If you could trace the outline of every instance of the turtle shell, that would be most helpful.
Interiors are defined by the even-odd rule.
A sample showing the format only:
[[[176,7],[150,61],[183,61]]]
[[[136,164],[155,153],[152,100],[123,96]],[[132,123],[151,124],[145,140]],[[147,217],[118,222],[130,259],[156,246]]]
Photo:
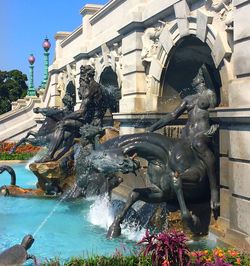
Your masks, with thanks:
[[[26,261],[27,257],[27,253],[26,249],[22,246],[18,244],[19,245],[15,245],[7,249],[1,253],[0,254],[0,266],[14,266],[21,265]]]

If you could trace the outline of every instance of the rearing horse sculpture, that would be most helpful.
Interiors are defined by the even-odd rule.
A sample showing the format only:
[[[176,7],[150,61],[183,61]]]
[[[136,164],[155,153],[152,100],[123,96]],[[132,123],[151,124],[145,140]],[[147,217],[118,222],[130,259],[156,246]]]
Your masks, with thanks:
[[[16,149],[21,145],[25,143],[29,143],[33,145],[34,146],[45,146],[49,145],[51,138],[51,136],[55,129],[57,124],[65,115],[65,111],[57,108],[34,108],[34,113],[40,113],[47,117],[45,119],[40,129],[37,132],[33,131],[29,131],[24,138],[23,138],[18,142],[14,145],[10,152],[11,153],[15,152]],[[28,137],[33,136],[33,139]]]
[[[107,142],[101,146],[91,154],[94,167],[100,171],[106,171],[110,165],[114,166],[114,163],[108,163],[107,157],[113,160],[112,156],[108,155],[112,151],[116,153],[119,149],[125,155],[131,155],[136,154],[148,161],[148,175],[153,187],[145,188],[137,188],[132,191],[124,208],[116,217],[108,232],[110,238],[117,236],[121,233],[120,224],[123,220],[126,213],[135,201],[140,200],[153,203],[156,202],[168,202],[177,199],[180,207],[182,216],[194,233],[204,233],[200,226],[200,222],[198,218],[190,213],[185,202],[198,202],[211,199],[211,205],[215,218],[217,218],[219,209],[219,193],[216,176],[215,165],[215,157],[211,148],[211,143],[210,138],[215,132],[217,128],[215,125],[210,126],[209,115],[208,109],[216,105],[216,98],[215,94],[211,89],[207,89],[204,76],[207,72],[204,64],[199,70],[197,76],[193,79],[192,86],[197,92],[184,98],[180,104],[175,110],[168,114],[149,128],[151,132],[161,128],[172,122],[186,111],[188,114],[187,122],[182,131],[181,138],[176,140],[152,133],[137,134],[124,136]],[[107,163],[99,162],[102,160],[107,161]],[[115,166],[112,171],[116,171]]]
[[[16,143],[9,153],[12,153],[21,145],[25,143],[29,143],[35,146],[47,146],[51,144],[53,134],[56,128],[58,122],[62,120],[66,116],[74,111],[74,106],[76,103],[75,86],[72,80],[70,80],[67,85],[65,94],[62,100],[63,104],[64,104],[64,108],[60,109],[56,107],[39,108],[39,107],[33,109],[33,112],[37,114],[41,114],[45,116],[45,120],[44,120],[42,125],[37,132],[33,131],[29,131],[26,136]],[[33,136],[33,139],[28,137]]]
[[[179,204],[183,220],[185,221],[194,233],[201,234],[208,233],[200,230],[200,222],[197,216],[191,214],[187,207],[186,202],[191,203],[196,203],[204,201],[209,202],[210,196],[209,184],[206,167],[187,142],[180,140],[172,139],[156,133],[139,133],[137,134],[126,135],[112,139],[102,144],[93,151],[89,157],[93,167],[100,172],[106,172],[113,173],[119,171],[117,167],[123,168],[123,172],[126,172],[120,155],[118,156],[119,160],[119,164],[115,162],[116,154],[124,154],[124,164],[127,159],[127,155],[132,157],[135,153],[139,157],[146,159],[148,163],[147,173],[152,186],[145,188],[136,188],[132,190],[124,207],[117,215],[109,229],[107,236],[109,238],[118,237],[121,233],[121,229],[120,225],[123,221],[126,214],[129,209],[136,201],[140,200],[151,203],[161,203],[159,202],[173,203],[177,201]],[[171,154],[177,144],[179,148],[179,153]],[[133,168],[129,168],[127,172],[132,172]]]

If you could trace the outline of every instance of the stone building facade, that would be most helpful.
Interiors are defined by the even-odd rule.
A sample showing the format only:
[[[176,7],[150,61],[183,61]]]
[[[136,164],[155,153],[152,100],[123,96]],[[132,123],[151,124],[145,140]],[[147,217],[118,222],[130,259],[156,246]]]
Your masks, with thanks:
[[[248,188],[250,184],[250,149],[248,145],[250,138],[250,95],[248,91],[250,84],[250,15],[250,2],[246,0],[184,0],[111,0],[105,6],[93,5],[86,5],[80,12],[82,19],[82,24],[72,32],[60,32],[55,35],[55,59],[49,70],[49,80],[47,88],[40,97],[40,106],[61,106],[61,100],[68,78],[73,79],[77,89],[79,80],[80,65],[91,64],[96,70],[96,80],[106,86],[120,86],[122,95],[119,113],[114,114],[114,119],[120,122],[122,134],[144,131],[148,125],[176,106],[182,97],[188,94],[191,81],[200,66],[205,63],[207,65],[218,100],[218,106],[211,111],[211,117],[215,122],[220,124],[219,135],[219,142],[221,215],[219,219],[219,231],[221,240],[250,250],[250,193]]]

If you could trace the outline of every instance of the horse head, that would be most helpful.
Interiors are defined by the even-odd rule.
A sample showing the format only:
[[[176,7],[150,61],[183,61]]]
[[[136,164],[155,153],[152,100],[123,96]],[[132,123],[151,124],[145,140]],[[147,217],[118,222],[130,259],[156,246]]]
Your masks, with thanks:
[[[88,156],[88,160],[90,160],[92,165],[97,171],[102,173],[106,175],[107,174],[112,174],[114,173],[121,172],[125,174],[132,172],[133,173],[140,168],[140,166],[139,162],[128,156],[124,155],[124,154],[121,149],[116,148],[118,149],[97,150],[92,151],[92,153]]]

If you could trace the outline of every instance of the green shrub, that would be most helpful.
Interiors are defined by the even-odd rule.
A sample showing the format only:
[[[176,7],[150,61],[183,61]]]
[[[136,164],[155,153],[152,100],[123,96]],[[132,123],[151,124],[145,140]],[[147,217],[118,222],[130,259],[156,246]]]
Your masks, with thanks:
[[[62,264],[60,264],[58,259],[52,260],[50,260],[44,263],[43,266],[62,266],[60,265],[69,266],[152,266],[151,259],[148,255],[147,257],[144,256],[112,256],[108,257],[102,256],[93,256],[86,259],[82,258],[72,258],[68,261]]]
[[[34,153],[16,153],[10,154],[6,152],[2,152],[4,153],[0,153],[0,160],[27,160],[33,157],[34,157]]]

